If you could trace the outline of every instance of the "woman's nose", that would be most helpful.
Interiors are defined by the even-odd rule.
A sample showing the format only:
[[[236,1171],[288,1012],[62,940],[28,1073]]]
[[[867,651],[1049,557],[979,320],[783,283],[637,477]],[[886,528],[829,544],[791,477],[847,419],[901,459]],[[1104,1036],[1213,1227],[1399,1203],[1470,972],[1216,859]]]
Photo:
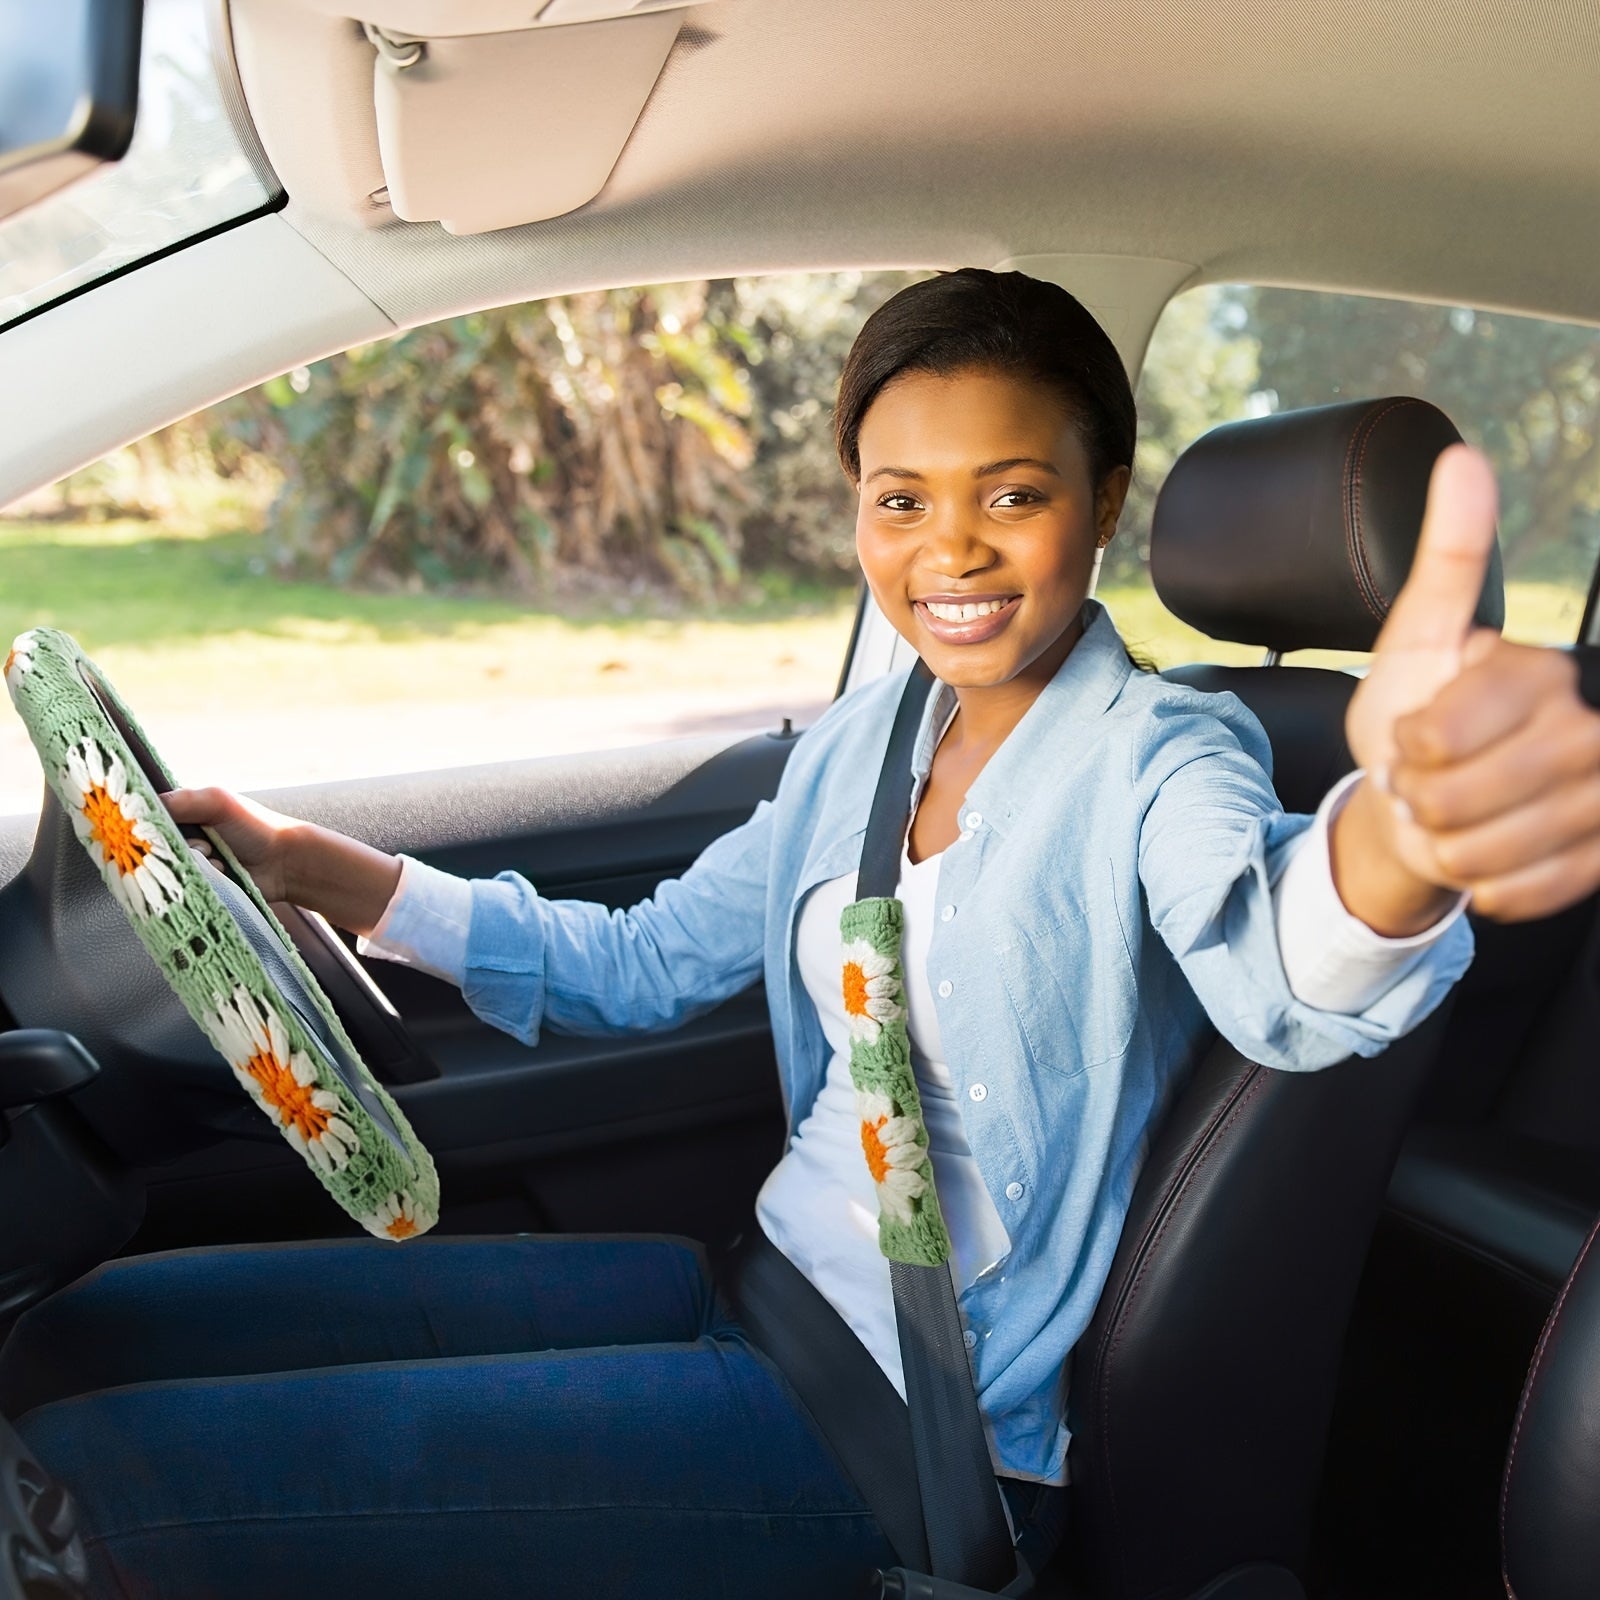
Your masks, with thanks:
[[[995,561],[996,553],[988,541],[980,520],[965,507],[955,506],[946,509],[931,519],[924,554],[927,564],[938,573],[951,578],[963,577],[983,570]]]

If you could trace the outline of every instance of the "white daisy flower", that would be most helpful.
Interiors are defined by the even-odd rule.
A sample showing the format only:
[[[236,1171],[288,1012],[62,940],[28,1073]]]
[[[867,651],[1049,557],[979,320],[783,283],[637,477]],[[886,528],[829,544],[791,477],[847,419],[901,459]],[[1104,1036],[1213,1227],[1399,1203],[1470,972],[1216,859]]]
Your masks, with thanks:
[[[881,1211],[900,1224],[912,1221],[916,1203],[927,1190],[927,1181],[919,1170],[926,1158],[926,1151],[918,1141],[920,1124],[917,1118],[896,1114],[893,1100],[880,1093],[857,1090],[856,1105],[861,1127],[861,1141],[867,1164],[876,1185]]]
[[[903,1017],[905,1013],[900,1003],[901,983],[894,973],[895,960],[876,951],[867,940],[858,938],[844,943],[842,987],[845,1013],[852,1037],[875,1043],[884,1023]]]
[[[343,1105],[333,1092],[317,1087],[317,1074],[309,1057],[302,1051],[292,1051],[283,1024],[271,1008],[239,986],[230,999],[219,1000],[216,1010],[202,1023],[211,1042],[228,1061],[240,1083],[298,1151],[324,1174],[341,1170],[360,1146],[357,1133],[339,1114]]]
[[[30,630],[16,637],[5,659],[3,674],[8,690],[14,698],[27,672],[31,670],[37,641],[34,631]]]
[[[358,1219],[366,1230],[375,1236],[400,1242],[420,1234],[432,1226],[433,1220],[409,1193],[393,1192],[375,1210]]]
[[[126,771],[117,755],[107,753],[90,737],[72,745],[57,778],[75,831],[89,849],[114,897],[136,916],[162,915],[183,900],[182,887],[173,868],[173,853],[151,820],[144,798],[128,790]]]

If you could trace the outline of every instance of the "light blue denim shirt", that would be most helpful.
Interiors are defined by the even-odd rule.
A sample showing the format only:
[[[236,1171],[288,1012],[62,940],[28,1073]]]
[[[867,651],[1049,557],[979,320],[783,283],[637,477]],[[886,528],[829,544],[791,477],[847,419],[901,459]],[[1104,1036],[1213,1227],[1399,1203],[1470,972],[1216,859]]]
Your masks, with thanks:
[[[1270,784],[1270,747],[1256,718],[1232,695],[1202,693],[1132,669],[1109,615],[1091,601],[1085,635],[965,796],[959,840],[943,853],[937,899],[956,910],[934,930],[928,971],[968,1141],[1013,1245],[1007,1259],[961,1294],[961,1313],[974,1334],[978,1392],[1003,1469],[1030,1477],[1059,1478],[1065,1454],[1062,1363],[1089,1320],[1106,1277],[1152,1126],[1212,1025],[1250,1058],[1281,1070],[1311,1070],[1379,1050],[1425,1017],[1471,961],[1471,932],[1460,918],[1375,1003],[1356,1016],[1314,1010],[1290,994],[1279,954],[1270,889],[1308,818],[1283,814]],[[793,939],[801,905],[811,888],[855,869],[903,673],[839,700],[794,746],[775,799],[706,850],[686,873],[628,911],[544,898],[516,873],[473,882],[463,992],[479,1017],[533,1045],[544,1028],[584,1036],[657,1031],[685,1022],[764,976],[790,1136],[813,1105],[830,1053],[796,967]],[[924,776],[954,691],[932,689],[914,766]]]

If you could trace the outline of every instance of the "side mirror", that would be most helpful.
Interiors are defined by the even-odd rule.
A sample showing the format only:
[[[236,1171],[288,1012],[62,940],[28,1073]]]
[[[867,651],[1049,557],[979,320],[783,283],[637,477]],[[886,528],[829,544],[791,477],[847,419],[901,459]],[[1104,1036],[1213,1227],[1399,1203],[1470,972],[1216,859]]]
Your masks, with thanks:
[[[137,107],[143,0],[0,0],[0,219],[12,215],[125,154],[132,139]]]

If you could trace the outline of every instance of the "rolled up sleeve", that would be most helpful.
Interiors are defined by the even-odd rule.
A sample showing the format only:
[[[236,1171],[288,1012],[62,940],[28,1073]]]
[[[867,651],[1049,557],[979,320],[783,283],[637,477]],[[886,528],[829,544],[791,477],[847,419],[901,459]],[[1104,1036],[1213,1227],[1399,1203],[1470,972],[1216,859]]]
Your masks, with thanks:
[[[1289,986],[1297,998],[1321,1010],[1359,1013],[1386,992],[1463,916],[1469,896],[1460,894],[1451,910],[1430,927],[1412,936],[1382,937],[1345,907],[1334,879],[1329,837],[1332,822],[1364,775],[1357,770],[1335,786],[1321,804],[1311,828],[1291,845],[1291,857],[1273,889],[1280,952]]]
[[[464,978],[472,899],[471,881],[439,870],[413,858],[401,856],[401,876],[385,912],[371,934],[357,941],[358,954],[410,966],[460,986]]]

